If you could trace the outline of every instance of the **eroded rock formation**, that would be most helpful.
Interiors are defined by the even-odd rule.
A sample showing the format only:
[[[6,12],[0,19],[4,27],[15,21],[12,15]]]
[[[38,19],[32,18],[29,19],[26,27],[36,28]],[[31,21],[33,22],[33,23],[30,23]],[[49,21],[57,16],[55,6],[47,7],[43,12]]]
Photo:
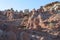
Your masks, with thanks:
[[[18,11],[15,11],[13,9],[7,10],[3,12],[3,11],[0,11],[0,16],[1,18],[0,18],[0,40],[60,40],[60,17],[59,16],[60,16],[60,2],[54,2],[46,5],[46,6],[41,6],[42,7],[36,10],[34,9],[33,10],[29,12],[29,10],[26,10],[25,14],[24,12],[21,11],[19,13]],[[27,11],[28,11],[28,12]],[[26,12],[27,12],[27,13]]]

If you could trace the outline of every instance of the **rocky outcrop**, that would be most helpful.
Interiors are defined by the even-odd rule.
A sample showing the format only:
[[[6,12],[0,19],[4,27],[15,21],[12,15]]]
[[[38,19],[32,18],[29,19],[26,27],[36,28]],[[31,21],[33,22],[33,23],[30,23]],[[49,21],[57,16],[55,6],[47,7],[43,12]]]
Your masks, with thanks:
[[[31,12],[27,12],[29,10],[26,10],[27,14],[24,14],[24,12],[20,11],[21,12],[15,12],[12,8],[11,10],[7,10],[6,13],[2,12],[0,12],[1,13],[0,16],[1,18],[0,19],[2,18],[2,21],[1,19],[0,22],[0,40],[60,40],[60,16],[59,18],[60,14],[60,5],[59,7],[60,2],[54,2],[45,6],[40,6],[42,7],[36,10],[34,8]],[[6,18],[7,19],[3,19],[5,16]],[[19,13],[17,14],[14,13]],[[2,13],[3,13],[3,14],[2,15]],[[29,13],[29,14],[28,15],[28,13]]]

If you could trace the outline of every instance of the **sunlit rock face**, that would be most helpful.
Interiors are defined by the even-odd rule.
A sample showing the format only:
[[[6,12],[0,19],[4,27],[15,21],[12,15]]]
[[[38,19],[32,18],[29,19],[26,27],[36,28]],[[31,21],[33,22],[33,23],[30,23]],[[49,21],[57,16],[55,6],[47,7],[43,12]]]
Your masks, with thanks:
[[[54,3],[49,4],[43,7],[42,5],[40,9],[36,10],[34,8],[31,13],[33,14],[27,19],[28,21],[27,20],[25,24],[26,24],[27,28],[29,28],[29,29],[37,29],[38,26],[45,28],[48,27],[47,25],[48,25],[48,23],[50,23],[51,20],[54,20],[55,21],[55,20],[59,20],[60,18],[56,16],[59,16],[59,11],[60,9],[59,8],[60,8],[59,4],[60,5],[60,2],[54,2]],[[48,11],[47,9],[49,9]],[[27,23],[27,24],[26,23]]]
[[[1,14],[0,15],[1,18],[3,19],[4,17],[6,17],[6,19],[2,20],[0,19],[0,40],[60,40],[60,17],[59,17],[60,16],[60,2],[54,2],[47,5],[46,6],[42,6],[39,9],[36,10],[36,9],[34,9],[30,13],[29,10],[25,10],[25,13],[21,11],[20,12],[17,12],[18,11],[14,12],[13,10],[9,10],[5,13],[2,12],[2,13],[0,12]],[[15,13],[17,13],[15,14]],[[2,13],[3,13],[3,14]],[[18,14],[17,14],[18,13]],[[1,16],[2,15],[2,16]]]
[[[13,18],[13,14],[14,14],[12,10],[7,10],[6,15],[8,20],[12,20]]]
[[[46,10],[50,10],[55,9],[60,5],[60,2],[56,1],[57,2],[53,2],[44,6],[45,9],[46,7]]]
[[[37,10],[34,10],[32,11],[32,15],[28,18],[28,21],[25,22],[26,25],[25,25],[28,29],[31,29],[31,30],[36,30],[37,35],[35,33],[34,34],[33,33],[31,34],[31,40],[34,40],[35,39],[35,40],[59,40],[60,38],[59,34],[60,34],[59,29],[60,29],[60,17],[59,16],[60,16],[60,14],[58,10],[59,7],[58,8],[54,8],[53,10],[51,9],[51,10],[49,10],[49,11],[47,10],[47,11],[42,11],[41,12],[39,10],[43,10],[43,9],[39,9],[38,11]],[[38,35],[38,31],[40,31],[41,33],[40,35]],[[37,30],[39,30],[37,31]],[[42,30],[40,31],[40,30]],[[57,5],[56,5],[57,6]],[[27,23],[27,24],[26,23]],[[41,31],[42,31],[42,32]],[[30,34],[29,34],[30,35]],[[30,38],[30,37],[29,38]]]

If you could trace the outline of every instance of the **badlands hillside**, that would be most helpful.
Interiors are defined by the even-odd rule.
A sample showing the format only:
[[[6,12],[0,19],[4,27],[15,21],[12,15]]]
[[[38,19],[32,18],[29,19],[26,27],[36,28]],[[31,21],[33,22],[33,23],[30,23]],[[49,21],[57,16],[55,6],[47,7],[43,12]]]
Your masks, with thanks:
[[[53,2],[45,5],[46,6],[41,6],[40,8],[36,9],[34,9],[30,11],[27,9],[24,10],[24,12],[22,11],[18,11],[20,12],[16,11],[18,10],[14,11],[13,8],[7,10],[1,11],[0,12],[0,40],[60,40],[60,2],[56,1],[57,2]]]

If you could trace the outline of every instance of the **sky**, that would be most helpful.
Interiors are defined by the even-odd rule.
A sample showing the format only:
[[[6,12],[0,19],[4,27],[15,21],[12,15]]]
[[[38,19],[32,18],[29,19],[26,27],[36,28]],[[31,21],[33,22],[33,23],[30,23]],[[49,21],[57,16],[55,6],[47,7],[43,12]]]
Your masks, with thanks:
[[[35,8],[36,9],[40,8],[40,6],[43,6],[49,3],[57,1],[60,1],[60,0],[0,0],[0,10],[3,10],[13,8],[15,10],[22,10],[27,9],[31,10]]]

